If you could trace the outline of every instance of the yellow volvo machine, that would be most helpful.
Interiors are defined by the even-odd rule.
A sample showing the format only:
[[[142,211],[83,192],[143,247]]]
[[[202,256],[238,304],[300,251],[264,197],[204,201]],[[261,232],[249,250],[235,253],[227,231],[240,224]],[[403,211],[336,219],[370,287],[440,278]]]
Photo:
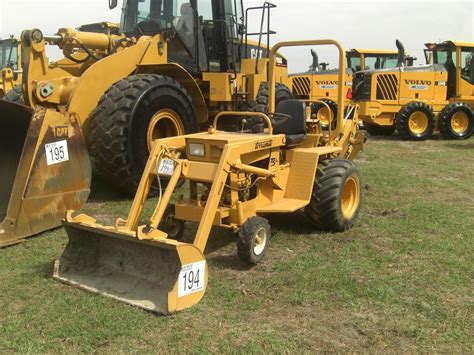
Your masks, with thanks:
[[[11,38],[0,40],[0,98],[4,97],[9,92],[15,88],[15,86],[20,85],[22,80],[22,57],[21,42],[12,36]]]
[[[267,36],[267,49],[272,31],[259,31],[257,44],[251,45],[242,1],[221,0],[183,1],[171,0],[124,0],[120,32],[94,33],[71,29],[61,29],[56,35],[45,35],[37,29],[22,33],[25,67],[22,88],[24,105],[0,101],[0,162],[2,169],[0,180],[0,245],[7,245],[29,236],[59,225],[66,210],[81,208],[89,197],[91,179],[90,152],[97,172],[107,183],[134,195],[147,160],[154,139],[207,130],[210,119],[222,110],[265,111],[268,100],[268,61],[263,44]],[[278,97],[280,101],[293,97],[284,83],[288,81],[286,60],[279,55],[277,67]],[[63,49],[65,58],[51,65],[44,51],[47,43]],[[246,9],[258,11],[269,21],[270,9],[275,6],[266,2],[264,6]],[[109,1],[110,8],[117,7],[117,1]]]
[[[338,112],[336,130],[323,131],[319,124],[308,134],[306,107],[303,101],[291,100],[275,103],[275,70],[277,50],[282,47],[309,45],[334,45],[339,49],[341,69],[338,80],[344,79],[344,49],[337,41],[328,40],[277,43],[273,48],[270,57],[269,114],[258,113],[222,112],[215,117],[213,125],[207,132],[156,140],[146,166],[127,220],[118,219],[114,226],[100,226],[93,217],[69,212],[65,224],[70,241],[60,259],[55,263],[54,278],[86,290],[99,293],[154,312],[168,314],[189,308],[201,300],[207,288],[209,271],[204,254],[212,227],[217,226],[237,233],[238,256],[247,264],[254,265],[260,261],[268,249],[272,230],[265,215],[293,212],[303,210],[317,229],[335,232],[345,231],[353,225],[359,213],[362,193],[360,173],[355,163],[347,159],[358,152],[347,150],[347,143],[356,139],[359,133],[353,134],[354,117],[343,117],[342,111]],[[145,216],[144,205],[155,179],[170,179],[165,192],[161,195],[151,216]],[[198,223],[197,233],[187,233],[185,222]],[[182,195],[177,188],[179,180],[184,180],[189,184]],[[338,90],[338,102],[342,104],[346,89],[341,85]],[[232,131],[222,131],[221,126],[238,128]],[[230,125],[227,120],[237,120],[238,124]],[[172,196],[177,201],[171,205]],[[352,148],[360,149],[361,145]]]
[[[470,42],[449,41],[437,44],[428,44],[426,53],[430,55],[432,64],[421,66],[382,70],[366,71],[355,74],[353,86],[353,98],[361,107],[360,115],[368,132],[374,135],[391,135],[396,129],[403,138],[410,140],[425,140],[432,136],[433,132],[439,130],[443,137],[450,139],[465,139],[471,136],[474,125],[473,109],[474,105],[474,43]]]
[[[329,105],[334,115],[337,111],[337,106],[335,102],[337,98],[338,84],[338,69],[328,69],[328,63],[320,63],[316,52],[312,50],[313,63],[307,73],[295,74],[290,75],[292,90],[295,98],[306,100],[321,100]],[[359,48],[350,50],[346,52],[347,67],[346,71],[345,84],[350,89],[352,88],[352,77],[354,73],[363,70],[393,68],[401,65],[412,66],[415,58],[406,55],[402,44],[398,39],[396,43],[398,50],[363,49]],[[312,113],[322,122],[323,127],[327,127],[328,123],[329,112],[326,106],[321,103],[315,103],[312,107]],[[350,102],[351,94],[349,90],[344,107]],[[401,63],[399,60],[399,53],[403,51],[403,59]]]

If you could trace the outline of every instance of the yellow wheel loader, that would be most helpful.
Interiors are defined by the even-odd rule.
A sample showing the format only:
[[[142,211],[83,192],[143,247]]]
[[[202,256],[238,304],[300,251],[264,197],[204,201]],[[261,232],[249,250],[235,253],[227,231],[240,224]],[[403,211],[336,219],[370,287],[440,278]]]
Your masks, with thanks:
[[[0,192],[0,245],[7,245],[60,224],[66,210],[82,208],[90,192],[91,172],[89,152],[94,162],[97,174],[110,184],[126,192],[135,194],[154,139],[201,131],[208,128],[210,119],[222,110],[265,111],[268,100],[268,58],[269,38],[273,31],[262,29],[258,34],[258,41],[252,43],[247,28],[242,1],[200,1],[154,0],[146,1],[124,0],[120,32],[94,33],[72,29],[60,29],[56,35],[45,35],[38,29],[22,32],[25,67],[22,88],[24,105],[0,101],[0,131],[6,140],[0,140],[0,162],[9,169],[2,177]],[[286,58],[278,55],[277,74],[279,100],[292,99],[292,94],[284,84],[288,82]],[[45,44],[56,45],[63,50],[65,58],[50,65],[45,52]],[[267,3],[249,10],[260,11],[267,20],[274,5]],[[110,1],[110,8],[117,7],[117,1]]]
[[[22,58],[21,41],[17,40],[12,35],[11,38],[0,40],[0,99],[17,86],[21,84],[22,78]]]
[[[468,42],[447,41],[439,44],[426,44],[428,65],[393,69],[357,72],[354,77],[353,98],[356,103],[360,105],[360,115],[368,132],[373,135],[392,135],[396,129],[402,138],[409,140],[420,141],[428,139],[435,131],[439,131],[445,139],[466,139],[472,135],[474,124],[474,43]]]
[[[212,226],[224,228],[237,233],[238,256],[247,264],[254,265],[260,261],[268,250],[271,236],[271,228],[265,216],[304,210],[316,229],[337,232],[345,231],[353,225],[360,211],[362,192],[360,172],[354,162],[344,158],[343,150],[351,136],[345,136],[346,129],[356,126],[339,111],[334,132],[323,131],[320,125],[313,133],[308,133],[308,118],[305,101],[287,100],[276,104],[276,52],[282,47],[316,45],[334,45],[339,49],[341,62],[340,81],[345,77],[343,46],[332,40],[285,42],[275,44],[270,55],[269,114],[244,112],[222,112],[217,115],[211,128],[206,132],[155,140],[127,220],[118,219],[114,226],[102,226],[92,217],[70,211],[64,224],[69,237],[69,243],[61,257],[55,264],[54,276],[57,280],[93,292],[99,293],[157,313],[168,314],[189,308],[201,300],[207,288],[209,271],[204,254]],[[151,216],[144,216],[144,205],[155,179],[159,182],[165,179],[170,179]],[[197,233],[188,234],[184,224],[189,222],[198,224]],[[182,179],[188,183],[185,196],[178,191],[178,183]],[[220,127],[229,127],[228,120],[237,120],[235,131],[223,131]],[[343,104],[345,89],[341,84],[338,95],[338,103]],[[172,196],[177,201],[171,205]]]
[[[290,75],[292,86],[292,90],[295,98],[306,100],[321,100],[327,104],[334,115],[337,113],[337,103],[336,105],[338,86],[338,69],[328,69],[328,63],[320,63],[316,52],[312,49],[313,62],[308,73],[294,74]],[[352,49],[346,52],[347,69],[346,70],[345,85],[352,89],[352,79],[353,73],[363,70],[393,68],[401,65],[412,66],[415,58],[405,55],[403,46],[401,42],[397,40],[396,43],[398,50],[362,49]],[[329,109],[321,103],[316,103],[312,105],[312,113],[322,122],[323,127],[327,128],[330,114]],[[351,99],[350,89],[343,107],[346,107]],[[403,51],[403,64],[398,61],[400,51]]]

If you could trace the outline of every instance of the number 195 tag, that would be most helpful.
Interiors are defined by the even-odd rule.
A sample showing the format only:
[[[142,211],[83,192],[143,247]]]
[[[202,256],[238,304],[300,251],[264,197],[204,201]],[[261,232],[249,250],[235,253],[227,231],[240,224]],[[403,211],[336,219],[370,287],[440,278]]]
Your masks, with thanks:
[[[46,157],[48,166],[56,164],[67,161],[69,161],[69,158],[67,142],[68,141],[64,140],[58,142],[47,144],[45,146]]]
[[[181,297],[201,291],[204,289],[205,276],[205,272],[206,261],[203,261],[191,264],[182,266],[179,276],[178,287],[179,285],[178,293],[178,297]]]

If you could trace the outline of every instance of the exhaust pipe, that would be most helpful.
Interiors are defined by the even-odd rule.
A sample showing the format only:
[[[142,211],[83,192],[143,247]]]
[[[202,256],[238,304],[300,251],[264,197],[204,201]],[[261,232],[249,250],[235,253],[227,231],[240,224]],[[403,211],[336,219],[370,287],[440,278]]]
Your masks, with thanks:
[[[319,67],[319,61],[317,53],[312,48],[311,53],[311,54],[313,58],[312,71],[317,71]]]
[[[402,43],[397,39],[396,42],[396,46],[398,50],[398,56],[397,63],[397,67],[403,67],[405,63],[405,49]]]

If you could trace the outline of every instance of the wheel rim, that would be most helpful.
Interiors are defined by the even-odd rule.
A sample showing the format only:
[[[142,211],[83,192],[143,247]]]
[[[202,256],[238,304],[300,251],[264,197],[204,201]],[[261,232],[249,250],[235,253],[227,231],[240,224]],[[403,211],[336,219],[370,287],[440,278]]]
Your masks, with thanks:
[[[317,118],[321,123],[324,126],[328,126],[330,117],[327,107],[322,107],[318,110],[317,114]]]
[[[418,135],[423,134],[427,130],[429,126],[429,122],[428,117],[425,113],[418,111],[413,113],[412,113],[408,121],[409,130],[414,134]]]
[[[171,213],[166,216],[165,221],[165,226],[167,234],[171,237],[176,237],[178,234],[180,230],[180,221],[176,220],[173,213]]]
[[[469,128],[469,119],[465,112],[457,112],[452,116],[451,123],[451,130],[457,134],[462,134],[466,132]]]
[[[350,176],[346,181],[344,185],[341,204],[343,215],[346,219],[351,219],[354,215],[358,208],[360,199],[360,188],[359,179],[354,176]]]
[[[260,228],[256,233],[254,246],[253,250],[255,255],[259,256],[264,252],[267,241],[268,235],[267,237],[267,232],[265,228]]]
[[[177,136],[183,135],[185,133],[183,125],[179,115],[174,111],[170,109],[164,109],[157,112],[152,118],[148,127],[147,136],[147,143],[149,151],[151,152],[152,144],[154,140],[162,138]]]

